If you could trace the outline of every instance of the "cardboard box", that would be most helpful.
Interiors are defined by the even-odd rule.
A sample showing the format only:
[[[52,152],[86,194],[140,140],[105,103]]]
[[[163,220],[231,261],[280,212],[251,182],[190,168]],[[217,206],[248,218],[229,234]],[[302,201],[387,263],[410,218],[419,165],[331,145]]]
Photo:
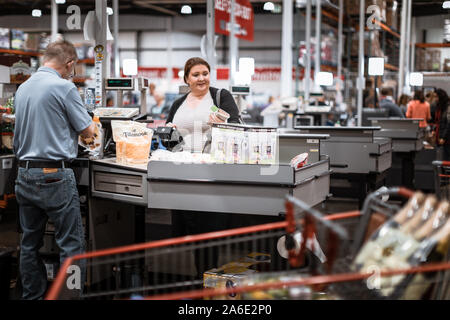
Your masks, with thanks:
[[[0,48],[6,49],[10,49],[10,30],[7,28],[0,28]]]
[[[203,278],[204,288],[229,288],[238,286],[243,284],[248,277],[262,270],[268,270],[270,266],[270,254],[253,252],[242,258],[237,261],[233,261],[220,267],[209,270],[204,273]],[[236,300],[241,298],[241,294],[229,294],[231,295],[214,297],[213,299],[224,300]]]
[[[450,59],[445,59],[444,62],[443,67],[443,71],[446,72],[450,72]]]

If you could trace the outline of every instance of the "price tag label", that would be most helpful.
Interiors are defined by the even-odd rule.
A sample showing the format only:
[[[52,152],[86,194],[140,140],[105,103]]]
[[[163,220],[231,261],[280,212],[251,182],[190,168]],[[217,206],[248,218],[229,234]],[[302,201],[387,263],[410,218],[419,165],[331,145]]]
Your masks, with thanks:
[[[104,48],[102,45],[98,45],[94,48],[95,54],[95,65],[94,69],[95,75],[95,106],[97,107],[101,106],[103,97],[102,94],[102,65],[104,58]]]

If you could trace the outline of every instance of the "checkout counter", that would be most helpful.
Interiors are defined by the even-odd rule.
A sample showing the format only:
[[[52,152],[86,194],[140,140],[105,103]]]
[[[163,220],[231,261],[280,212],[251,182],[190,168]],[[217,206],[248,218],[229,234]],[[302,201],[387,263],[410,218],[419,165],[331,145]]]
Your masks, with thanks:
[[[428,180],[430,185],[431,190],[433,187],[433,168],[430,166],[431,162],[437,158],[432,159],[428,164],[428,172],[424,172],[425,176],[421,175],[421,179],[415,179],[415,169],[416,156],[423,150],[424,132],[419,126],[419,122],[423,119],[395,118],[370,118],[372,125],[382,128],[374,134],[378,137],[390,138],[392,142],[392,166],[389,170],[388,176],[386,180],[387,186],[403,186],[412,189],[429,189],[423,185],[423,179]],[[431,157],[436,156],[433,149]],[[425,153],[430,154],[430,152],[425,151]]]
[[[329,156],[330,160],[330,166],[332,170],[330,190],[333,196],[342,197],[347,197],[355,194],[359,201],[361,207],[368,193],[382,186],[386,177],[387,171],[391,166],[392,160],[392,149],[391,140],[388,138],[375,136],[381,127],[326,127],[300,126],[295,128],[298,132],[308,134],[329,134],[329,139],[321,140],[321,153]]]
[[[165,161],[150,161],[145,165],[125,165],[117,164],[115,158],[107,158],[90,161],[90,184],[91,196],[89,201],[91,250],[129,244],[140,240],[145,234],[145,209],[176,209],[215,212],[224,212],[232,214],[250,214],[272,216],[283,214],[285,210],[285,194],[291,194],[312,206],[322,203],[329,195],[330,181],[330,161],[328,157],[320,155],[321,140],[327,139],[329,135],[305,135],[293,132],[279,132],[279,165],[241,164],[214,164],[176,163]],[[297,171],[288,164],[294,156],[304,152],[309,152],[308,164]]]

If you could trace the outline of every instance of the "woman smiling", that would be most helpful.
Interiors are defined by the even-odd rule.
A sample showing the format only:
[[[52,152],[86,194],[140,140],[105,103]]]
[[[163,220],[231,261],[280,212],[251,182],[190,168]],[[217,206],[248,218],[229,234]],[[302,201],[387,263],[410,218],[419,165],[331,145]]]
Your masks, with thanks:
[[[184,72],[184,82],[190,87],[190,92],[186,94],[174,102],[169,113],[167,120],[167,125],[174,125],[180,132],[185,142],[183,150],[193,152],[202,152],[205,142],[207,141],[208,133],[211,127],[210,123],[216,122],[217,123],[226,122],[211,111],[211,107],[215,105],[230,115],[227,122],[232,123],[240,123],[239,110],[230,92],[224,89],[218,89],[210,86],[210,66],[203,58],[195,57],[190,59],[185,63]]]

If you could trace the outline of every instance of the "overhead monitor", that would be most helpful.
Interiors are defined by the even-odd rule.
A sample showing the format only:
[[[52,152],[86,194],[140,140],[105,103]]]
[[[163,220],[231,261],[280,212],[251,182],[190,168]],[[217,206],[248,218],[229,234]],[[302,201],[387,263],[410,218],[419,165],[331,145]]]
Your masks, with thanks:
[[[107,78],[105,82],[105,89],[108,90],[134,90],[134,83],[133,78]]]

